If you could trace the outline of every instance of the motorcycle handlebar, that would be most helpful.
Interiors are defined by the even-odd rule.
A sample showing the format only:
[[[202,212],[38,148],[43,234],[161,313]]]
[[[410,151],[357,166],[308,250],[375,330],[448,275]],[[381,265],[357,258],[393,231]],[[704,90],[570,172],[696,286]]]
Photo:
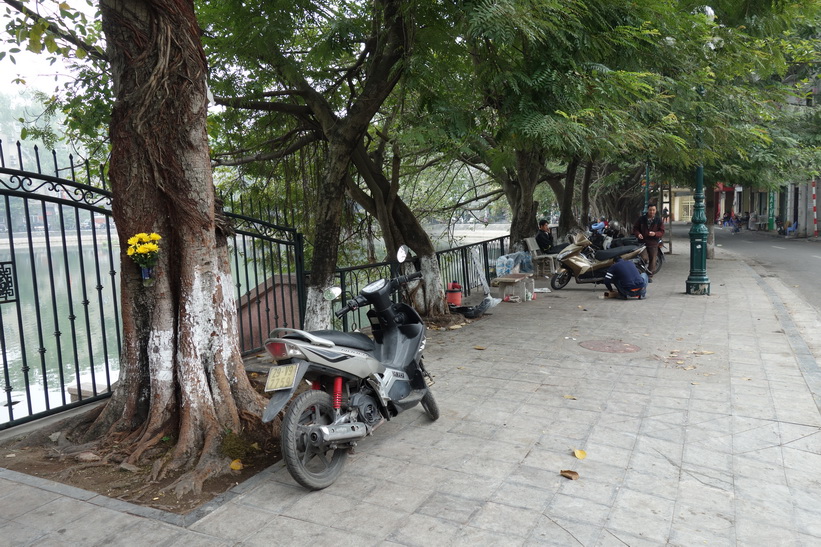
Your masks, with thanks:
[[[417,279],[421,279],[423,277],[421,271],[418,271],[411,274],[403,276],[396,278],[396,282],[399,284],[404,284]]]
[[[349,312],[357,309],[363,305],[367,304],[367,300],[363,295],[359,295],[354,298],[348,301],[341,309],[333,314],[338,318],[340,318],[344,315]]]
[[[333,314],[338,318],[340,318],[348,312],[355,310],[364,305],[368,304],[368,300],[365,296],[360,294],[346,303],[347,304]],[[422,278],[422,272],[418,271],[411,274],[397,277],[389,282],[391,286],[392,291],[397,289],[402,284]]]

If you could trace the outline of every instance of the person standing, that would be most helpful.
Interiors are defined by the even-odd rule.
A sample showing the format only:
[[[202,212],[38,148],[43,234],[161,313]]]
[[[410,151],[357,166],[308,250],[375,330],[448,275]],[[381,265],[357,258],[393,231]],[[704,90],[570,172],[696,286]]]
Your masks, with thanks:
[[[652,204],[648,206],[647,213],[643,215],[635,222],[633,229],[633,234],[645,245],[649,259],[649,282],[652,282],[652,275],[656,268],[656,263],[660,241],[664,234],[664,225],[663,221],[657,214],[657,209],[656,205]]]
[[[535,237],[537,244],[542,251],[549,254],[550,249],[553,245],[553,238],[550,230],[548,221],[545,219],[539,220],[539,230]]]

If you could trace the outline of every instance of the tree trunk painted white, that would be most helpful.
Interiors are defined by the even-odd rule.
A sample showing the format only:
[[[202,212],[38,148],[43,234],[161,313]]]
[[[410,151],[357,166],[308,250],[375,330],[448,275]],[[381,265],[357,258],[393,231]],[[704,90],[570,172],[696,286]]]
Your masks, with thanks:
[[[132,2],[101,1],[101,8],[116,97],[110,129],[112,148],[110,178],[113,191],[113,215],[119,231],[122,264],[121,283],[124,348],[121,358],[121,385],[84,437],[90,441],[107,432],[119,439],[119,450],[129,451],[128,462],[137,463],[145,453],[169,437],[177,439],[170,458],[155,461],[153,477],[162,477],[170,472],[187,471],[172,485],[178,494],[200,490],[204,479],[229,471],[218,447],[226,431],[238,432],[257,422],[265,402],[252,388],[244,372],[238,344],[236,306],[233,297],[226,237],[217,216],[206,129],[206,68],[192,3],[185,0]],[[132,259],[125,254],[128,238],[139,232],[156,232],[162,236],[153,286],[145,286]]]

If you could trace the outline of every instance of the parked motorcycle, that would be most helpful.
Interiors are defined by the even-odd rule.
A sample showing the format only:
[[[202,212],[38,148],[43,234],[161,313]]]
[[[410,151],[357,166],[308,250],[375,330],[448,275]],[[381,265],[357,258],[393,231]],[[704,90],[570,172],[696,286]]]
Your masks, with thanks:
[[[287,468],[297,482],[308,489],[317,490],[330,486],[342,472],[349,451],[364,437],[373,433],[377,426],[420,403],[431,420],[439,419],[438,406],[428,386],[434,381],[423,365],[422,351],[425,347],[425,325],[416,311],[406,303],[393,303],[391,297],[401,286],[422,276],[421,271],[389,280],[380,279],[365,286],[358,296],[348,301],[335,315],[340,317],[363,306],[370,305],[367,316],[372,327],[373,339],[362,333],[327,330],[309,332],[287,328],[277,328],[264,345],[276,361],[267,378],[266,390],[274,392],[263,416],[263,422],[271,422],[288,402],[281,428],[281,446]],[[292,399],[304,379],[311,386]],[[332,288],[327,297],[334,298],[342,292]],[[398,257],[402,263],[406,253],[403,248]]]
[[[641,256],[646,247],[639,245],[634,245],[595,251],[590,254],[591,243],[583,233],[575,235],[574,242],[557,255],[561,266],[551,278],[550,285],[555,290],[559,290],[565,287],[571,279],[575,279],[577,283],[598,283],[603,281],[607,270],[615,261],[616,257],[635,261],[641,270],[646,271],[647,267]]]

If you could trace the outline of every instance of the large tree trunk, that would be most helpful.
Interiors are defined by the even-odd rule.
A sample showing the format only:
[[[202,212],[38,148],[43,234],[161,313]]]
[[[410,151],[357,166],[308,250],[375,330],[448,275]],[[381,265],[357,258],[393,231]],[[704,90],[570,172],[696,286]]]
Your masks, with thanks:
[[[526,237],[533,237],[538,228],[536,216],[539,204],[534,199],[535,189],[543,172],[543,162],[541,156],[535,152],[523,150],[516,150],[516,173],[515,178],[507,179],[503,184],[507,198],[512,210],[512,218],[510,230],[510,244],[522,242]]]
[[[433,243],[427,233],[411,210],[398,194],[399,180],[399,155],[395,152],[392,163],[391,181],[386,177],[381,167],[368,154],[363,144],[359,144],[353,156],[354,164],[368,187],[370,194],[366,193],[357,187],[353,181],[349,179],[349,190],[354,199],[373,216],[377,218],[383,233],[388,259],[394,256],[401,245],[407,245],[420,259],[420,266],[423,276],[420,284],[411,291],[414,297],[414,307],[422,316],[435,317],[449,313],[443,289],[441,274]]]
[[[585,228],[591,225],[590,210],[590,188],[594,163],[591,159],[585,164],[585,171],[582,183],[581,196],[581,223]]]
[[[580,160],[579,158],[573,158],[568,165],[563,193],[560,205],[559,235],[563,236],[569,233],[573,229],[578,227],[578,222],[573,213],[573,204],[576,176]]]
[[[124,341],[119,386],[98,419],[85,433],[85,439],[94,439],[104,432],[117,438],[133,464],[167,437],[178,439],[174,450],[154,470],[155,478],[180,470],[188,471],[175,484],[177,493],[200,490],[203,480],[229,470],[218,451],[224,431],[242,431],[246,418],[260,416],[264,400],[253,391],[244,372],[239,350],[226,239],[217,222],[206,130],[206,66],[192,3],[186,0],[130,2],[102,0],[101,8],[116,97],[110,128],[112,151],[109,173],[114,197],[113,214],[118,230],[122,259],[121,286]],[[140,232],[157,232],[163,237],[153,286],[145,286],[133,261],[126,253],[128,237]]]
[[[310,330],[318,330],[330,328],[330,304],[323,296],[324,290],[334,285],[334,277],[339,247],[339,237],[341,230],[342,206],[344,199],[349,163],[354,145],[332,141],[330,142],[325,179],[320,193],[314,218],[316,226],[311,274],[308,286],[305,318],[305,329]]]

